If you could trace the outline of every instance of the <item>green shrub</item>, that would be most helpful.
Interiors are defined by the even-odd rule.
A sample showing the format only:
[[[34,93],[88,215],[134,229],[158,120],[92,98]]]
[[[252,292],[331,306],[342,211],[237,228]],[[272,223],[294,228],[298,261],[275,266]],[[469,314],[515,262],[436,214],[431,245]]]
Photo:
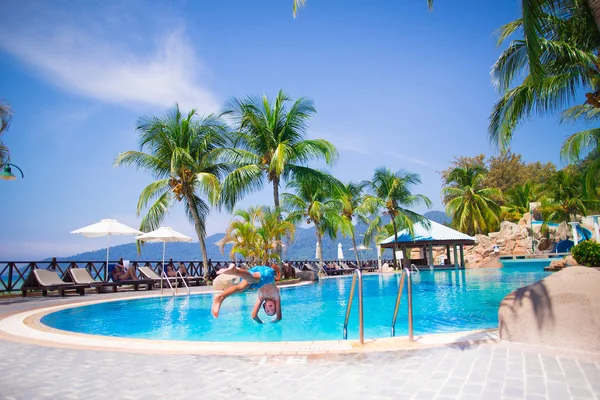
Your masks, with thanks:
[[[573,247],[571,250],[573,256],[579,265],[591,266],[595,267],[600,265],[600,244],[590,240],[586,240]]]

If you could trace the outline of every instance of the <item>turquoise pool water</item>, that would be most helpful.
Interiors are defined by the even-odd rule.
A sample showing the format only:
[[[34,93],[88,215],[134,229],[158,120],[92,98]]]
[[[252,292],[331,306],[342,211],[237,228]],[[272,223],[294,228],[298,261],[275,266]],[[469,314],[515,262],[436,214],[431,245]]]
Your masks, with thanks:
[[[210,315],[212,295],[199,295],[126,300],[67,309],[44,316],[41,323],[59,329],[83,333],[122,337],[168,340],[223,341],[286,341],[341,340],[347,300],[352,278],[331,278],[314,285],[283,289],[281,293],[283,320],[277,324],[267,323],[259,325],[249,317],[257,294],[249,292],[227,298],[217,320]],[[502,298],[512,290],[534,282],[549,275],[537,266],[521,266],[512,268],[451,271],[422,272],[413,276],[413,309],[415,334],[438,333],[496,327],[498,306]],[[365,338],[389,337],[391,320],[400,276],[395,274],[365,276],[363,289]],[[396,325],[396,336],[407,335],[406,295],[404,295]],[[358,337],[356,298],[347,334],[350,339]],[[265,321],[270,319],[261,311],[260,317]]]

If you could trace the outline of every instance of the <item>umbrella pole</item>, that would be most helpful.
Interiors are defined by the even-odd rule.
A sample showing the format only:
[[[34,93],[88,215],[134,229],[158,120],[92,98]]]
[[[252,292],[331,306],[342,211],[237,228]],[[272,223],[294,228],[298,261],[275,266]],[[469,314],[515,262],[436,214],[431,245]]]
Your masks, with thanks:
[[[105,281],[108,282],[108,268],[109,258],[110,240],[110,234],[108,234],[107,237],[107,253],[106,257],[105,274]]]
[[[162,267],[161,282],[160,280],[161,286],[161,296],[163,292],[163,281],[165,274],[164,261],[165,263],[165,255],[166,241],[163,241],[163,252],[162,263]]]

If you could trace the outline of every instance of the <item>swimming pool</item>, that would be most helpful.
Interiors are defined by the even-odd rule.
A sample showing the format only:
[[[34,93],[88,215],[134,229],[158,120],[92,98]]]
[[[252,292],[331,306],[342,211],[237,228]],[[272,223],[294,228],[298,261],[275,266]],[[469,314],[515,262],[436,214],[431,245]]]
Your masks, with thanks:
[[[254,322],[250,316],[257,294],[250,292],[228,298],[222,308],[218,320],[210,315],[212,295],[170,296],[108,302],[66,309],[44,316],[40,322],[54,328],[82,333],[120,337],[165,340],[218,341],[232,342],[341,340],[347,300],[352,278],[331,278],[314,285],[286,288],[281,291],[283,320],[278,324],[267,323],[260,325]],[[413,275],[413,309],[415,334],[441,333],[497,327],[497,315],[499,303],[506,294],[515,289],[534,282],[548,275],[542,268],[525,266],[516,268],[423,272]],[[396,274],[364,276],[363,283],[365,338],[389,337],[391,320],[400,276]],[[404,295],[396,326],[396,336],[407,335],[406,295]],[[358,339],[357,313],[357,299],[355,301],[348,329],[348,339]],[[269,319],[262,310],[260,316],[264,321]]]

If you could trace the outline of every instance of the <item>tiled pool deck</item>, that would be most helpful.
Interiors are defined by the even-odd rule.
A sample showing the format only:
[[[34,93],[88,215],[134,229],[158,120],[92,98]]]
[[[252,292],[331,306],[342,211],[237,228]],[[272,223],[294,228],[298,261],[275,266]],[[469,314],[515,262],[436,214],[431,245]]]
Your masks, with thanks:
[[[424,338],[419,344],[408,345],[404,339],[369,342],[363,351],[357,346],[347,346],[348,352],[316,342],[294,348],[294,344],[266,347],[257,347],[233,344],[228,351],[232,355],[212,354],[205,348],[191,346],[187,349],[143,346],[134,352],[117,348],[101,349],[96,346],[86,348],[74,340],[61,343],[49,343],[38,338],[17,338],[5,332],[7,318],[29,310],[64,305],[73,302],[146,295],[144,292],[127,292],[117,295],[109,294],[80,297],[10,299],[0,300],[0,317],[5,329],[0,334],[0,353],[2,357],[2,370],[0,374],[0,399],[164,399],[246,399],[477,399],[600,399],[600,354],[583,353],[494,341],[483,343],[465,342],[463,333],[460,343],[440,344],[444,339],[437,337]]]

